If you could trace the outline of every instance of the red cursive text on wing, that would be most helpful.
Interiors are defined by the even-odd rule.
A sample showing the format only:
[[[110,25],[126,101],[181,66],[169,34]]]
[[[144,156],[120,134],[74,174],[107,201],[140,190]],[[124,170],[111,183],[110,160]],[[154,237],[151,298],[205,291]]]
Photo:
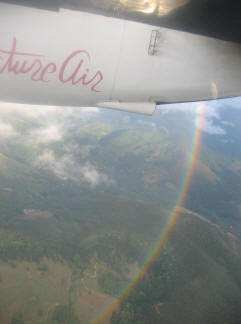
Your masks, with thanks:
[[[32,81],[51,82],[51,75],[55,76],[61,83],[70,83],[73,85],[79,84],[83,86],[89,86],[90,90],[94,92],[100,92],[97,87],[100,85],[103,79],[103,75],[101,70],[91,74],[90,67],[91,57],[87,50],[78,50],[72,53],[58,66],[58,64],[54,62],[46,62],[45,56],[40,54],[20,52],[16,50],[17,44],[16,38],[14,37],[10,51],[0,49],[0,74],[7,73],[11,73],[15,75],[23,74],[28,76]]]

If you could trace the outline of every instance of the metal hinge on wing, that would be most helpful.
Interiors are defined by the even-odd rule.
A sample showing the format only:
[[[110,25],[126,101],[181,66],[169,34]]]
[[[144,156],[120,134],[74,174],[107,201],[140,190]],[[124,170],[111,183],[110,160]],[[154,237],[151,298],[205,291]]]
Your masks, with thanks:
[[[152,30],[151,33],[150,41],[148,51],[148,55],[155,56],[157,56],[159,54],[161,38],[161,34],[160,30]]]

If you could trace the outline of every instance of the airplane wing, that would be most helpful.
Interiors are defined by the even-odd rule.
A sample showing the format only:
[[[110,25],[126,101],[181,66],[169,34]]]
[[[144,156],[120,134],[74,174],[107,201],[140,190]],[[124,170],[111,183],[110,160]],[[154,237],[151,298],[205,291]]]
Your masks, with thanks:
[[[150,114],[154,112],[156,103],[168,103],[214,99],[241,95],[241,3],[235,0],[231,2],[219,0],[62,0],[0,0],[0,27],[3,32],[0,39],[0,100],[36,104],[78,106],[90,105]]]

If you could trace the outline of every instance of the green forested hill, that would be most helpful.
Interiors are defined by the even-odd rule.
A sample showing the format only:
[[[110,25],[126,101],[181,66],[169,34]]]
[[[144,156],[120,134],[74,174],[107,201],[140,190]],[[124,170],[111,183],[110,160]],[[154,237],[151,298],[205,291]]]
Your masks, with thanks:
[[[117,324],[176,323],[196,323],[200,324],[227,323],[240,324],[241,308],[241,265],[240,258],[241,254],[240,243],[231,233],[225,232],[219,227],[196,214],[184,209],[164,249],[157,258],[144,278],[137,285],[121,305],[120,310],[112,315],[111,324]]]

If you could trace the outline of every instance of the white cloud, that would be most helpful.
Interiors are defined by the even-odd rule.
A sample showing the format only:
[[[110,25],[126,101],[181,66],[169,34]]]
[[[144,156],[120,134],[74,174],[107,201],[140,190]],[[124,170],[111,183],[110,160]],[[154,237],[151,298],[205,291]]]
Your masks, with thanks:
[[[0,103],[0,116],[5,122],[0,121],[0,138],[7,138],[19,135],[19,144],[34,146],[33,154],[41,149],[40,144],[44,144],[47,148],[42,153],[32,157],[34,165],[39,168],[53,172],[58,177],[63,180],[71,179],[77,182],[84,182],[93,188],[102,184],[112,184],[113,182],[110,178],[96,167],[86,160],[88,157],[93,146],[91,145],[82,145],[81,147],[75,139],[76,133],[79,129],[78,125],[82,125],[89,121],[93,117],[101,111],[95,107],[62,107],[42,106],[8,103]],[[22,135],[17,133],[12,125],[11,121],[19,118],[30,122],[25,124],[30,128],[25,128]],[[58,146],[59,150],[58,155],[49,147],[53,144],[62,141],[62,147]],[[78,162],[80,158],[86,162]]]
[[[147,126],[152,128],[156,128],[156,124],[155,123],[144,120],[139,119],[138,121],[137,119],[137,123],[141,125]]]
[[[30,117],[36,117],[41,116],[48,115],[51,113],[55,113],[58,109],[58,107],[53,106],[33,105],[14,103],[12,103],[0,102],[0,115],[22,114],[22,115]]]
[[[204,120],[200,126],[199,127],[205,132],[209,134],[216,135],[225,135],[226,133],[226,131],[222,128],[216,125],[211,121],[213,120],[205,119]]]
[[[232,97],[234,98],[230,98],[219,100],[219,104],[222,105],[223,108],[228,107],[230,108],[241,109],[241,97]]]
[[[42,117],[47,119],[52,119],[58,117],[58,118],[63,117],[73,116],[85,118],[87,117],[89,118],[99,112],[99,108],[93,107],[78,107],[58,106],[36,105],[25,104],[13,103],[0,102],[0,115],[20,114],[34,118],[35,117]]]
[[[5,139],[13,137],[16,137],[18,134],[12,126],[8,123],[3,123],[5,122],[0,121],[0,139]]]
[[[70,154],[66,154],[57,159],[53,151],[47,150],[37,157],[35,161],[35,165],[39,168],[53,172],[56,176],[63,180],[67,180],[69,179],[73,180],[77,182],[85,182],[89,184],[93,188],[97,187],[98,185],[105,184],[109,185],[114,183],[114,181],[110,179],[107,175],[100,171],[94,166],[89,162],[85,162],[82,166],[75,160],[74,156]]]
[[[169,132],[167,128],[163,126],[159,127],[159,129],[163,131],[166,135],[169,135]]]
[[[31,131],[30,134],[30,138],[32,142],[43,143],[49,143],[56,142],[62,140],[62,136],[60,127],[56,125],[49,125],[49,126]]]
[[[221,121],[221,125],[222,124],[226,126],[234,127],[234,124],[230,122],[226,121]]]
[[[99,113],[100,109],[99,111],[99,108],[93,107],[81,107],[80,110],[81,113],[86,114],[86,113],[91,114]]]
[[[86,164],[85,166],[81,167],[80,166],[80,171],[84,178],[90,185],[91,187],[95,187],[103,183],[106,184],[113,184],[113,180],[112,182],[109,177],[103,173],[100,173],[95,167],[90,164]]]
[[[130,116],[126,115],[124,115],[122,119],[124,123],[128,124],[131,120]]]
[[[51,151],[45,151],[45,152],[38,156],[35,162],[35,164],[41,168],[47,168],[53,164],[54,164],[56,160],[55,159],[54,153]]]
[[[88,157],[90,153],[94,146],[90,145],[85,145],[80,148],[78,146],[78,153],[80,153],[82,157],[83,158],[84,158]]]
[[[199,102],[181,103],[162,105],[160,106],[160,110],[164,112],[164,113],[177,112],[182,112],[187,114],[196,115],[199,110],[201,104],[202,110],[203,108],[205,118],[215,118],[219,119],[219,115],[217,109],[216,110],[217,105],[217,101],[215,100],[211,102]]]
[[[87,122],[101,111],[95,107],[65,107],[49,106],[31,105],[12,103],[8,103],[0,102],[0,121],[0,138],[4,139],[18,135],[20,136],[24,134],[26,143],[38,145],[39,144],[49,144],[63,140],[65,135],[72,134],[72,132],[77,130],[78,121]],[[29,128],[24,129],[18,134],[14,128],[12,121],[17,119],[19,118],[25,121]],[[30,126],[30,125],[34,125],[34,129]]]
[[[73,159],[71,155],[65,155],[60,158],[56,158],[56,157],[53,151],[47,150],[37,157],[35,161],[35,165],[40,168],[46,170],[53,172],[56,176],[63,180],[66,180],[70,178],[72,179],[73,177],[73,173],[75,168],[75,164]]]
[[[75,119],[79,119],[85,121],[85,122],[92,119],[94,117],[100,112],[100,109],[95,107],[82,107],[78,108],[71,108],[71,111],[72,117],[75,117]]]
[[[225,135],[226,131],[221,127],[215,124],[214,120],[219,121],[220,119],[218,108],[220,102],[216,100],[207,102],[187,103],[172,104],[160,106],[160,108],[163,114],[180,112],[189,115],[193,120],[195,122],[201,107],[202,114],[201,112],[202,120],[198,125],[198,128],[209,134],[221,135]]]

